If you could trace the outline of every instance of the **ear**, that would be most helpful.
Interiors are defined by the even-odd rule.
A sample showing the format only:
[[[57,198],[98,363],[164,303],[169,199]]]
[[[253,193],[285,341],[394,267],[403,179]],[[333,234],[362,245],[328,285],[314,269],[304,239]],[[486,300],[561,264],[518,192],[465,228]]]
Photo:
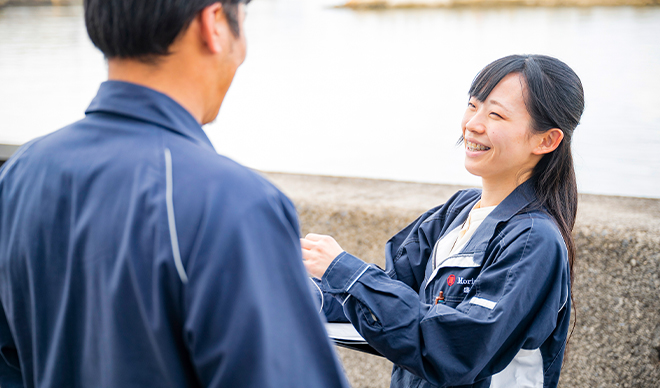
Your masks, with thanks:
[[[564,137],[563,131],[557,128],[553,128],[543,133],[538,135],[540,137],[540,141],[532,153],[536,155],[540,155],[547,154],[555,150],[560,144]]]
[[[204,43],[211,53],[215,54],[219,53],[224,49],[222,44],[226,37],[224,36],[229,27],[222,7],[221,3],[217,2],[210,5],[203,9],[198,16],[200,22],[201,36]]]

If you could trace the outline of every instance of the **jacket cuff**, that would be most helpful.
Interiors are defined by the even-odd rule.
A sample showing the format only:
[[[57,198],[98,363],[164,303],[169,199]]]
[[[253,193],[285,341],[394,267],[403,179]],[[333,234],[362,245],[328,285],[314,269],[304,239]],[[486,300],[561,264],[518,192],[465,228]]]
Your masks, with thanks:
[[[319,311],[319,313],[323,313],[324,301],[323,293],[320,287],[320,282],[318,279],[310,277],[310,290],[314,300],[316,306]]]
[[[343,294],[348,293],[350,289],[367,270],[370,266],[358,258],[346,252],[343,252],[335,258],[326,271],[321,279],[324,290],[333,294]]]

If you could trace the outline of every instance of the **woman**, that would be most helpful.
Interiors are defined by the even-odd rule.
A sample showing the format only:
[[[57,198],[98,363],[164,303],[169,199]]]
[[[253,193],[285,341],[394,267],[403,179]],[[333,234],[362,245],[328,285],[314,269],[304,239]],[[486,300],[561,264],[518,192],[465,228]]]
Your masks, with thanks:
[[[332,237],[310,234],[301,240],[304,262],[309,273],[317,278],[325,295],[324,310],[329,320],[341,320],[344,313],[369,344],[394,363],[391,387],[555,387],[558,383],[570,319],[570,289],[575,247],[571,233],[576,216],[577,192],[570,143],[584,108],[583,90],[578,76],[564,63],[554,58],[537,55],[514,55],[497,60],[483,69],[473,81],[462,125],[462,142],[465,147],[465,167],[471,173],[481,177],[483,189],[460,190],[443,205],[430,210],[391,239],[386,246],[386,271],[346,253]]]

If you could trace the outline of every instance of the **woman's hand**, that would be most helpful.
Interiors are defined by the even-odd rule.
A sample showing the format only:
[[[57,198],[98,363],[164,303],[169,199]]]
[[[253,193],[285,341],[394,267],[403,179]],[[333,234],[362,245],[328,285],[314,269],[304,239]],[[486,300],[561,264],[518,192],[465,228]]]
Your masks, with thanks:
[[[332,236],[314,234],[310,233],[301,239],[302,252],[303,262],[307,270],[310,275],[320,279],[334,259],[344,251]]]

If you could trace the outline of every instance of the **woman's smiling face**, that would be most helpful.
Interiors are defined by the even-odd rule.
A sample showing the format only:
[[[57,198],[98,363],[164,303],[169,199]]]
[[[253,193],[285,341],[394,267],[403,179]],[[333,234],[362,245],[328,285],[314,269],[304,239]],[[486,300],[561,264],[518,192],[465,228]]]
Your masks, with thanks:
[[[524,80],[518,73],[512,73],[502,79],[483,102],[471,97],[462,121],[462,129],[466,154],[465,167],[472,174],[482,177],[483,183],[511,185],[514,181],[518,184],[527,179],[528,175],[542,156],[533,152],[542,140],[531,128],[532,120],[526,108],[524,97]]]

